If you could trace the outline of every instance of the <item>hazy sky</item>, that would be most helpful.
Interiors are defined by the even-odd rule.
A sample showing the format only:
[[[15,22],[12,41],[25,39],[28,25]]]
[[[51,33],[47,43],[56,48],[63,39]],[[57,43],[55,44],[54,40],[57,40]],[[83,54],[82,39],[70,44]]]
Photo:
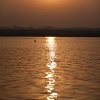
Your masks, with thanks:
[[[21,26],[30,26],[37,27],[46,26],[63,27],[100,27],[100,0],[0,0],[0,26],[14,26],[12,25]]]

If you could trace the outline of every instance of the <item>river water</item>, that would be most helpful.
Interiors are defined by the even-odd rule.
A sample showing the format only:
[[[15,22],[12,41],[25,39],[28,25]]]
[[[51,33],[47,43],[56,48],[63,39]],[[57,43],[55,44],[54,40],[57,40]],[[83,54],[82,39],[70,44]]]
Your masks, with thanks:
[[[100,38],[74,37],[22,37],[1,37],[0,40],[0,100],[100,100]]]

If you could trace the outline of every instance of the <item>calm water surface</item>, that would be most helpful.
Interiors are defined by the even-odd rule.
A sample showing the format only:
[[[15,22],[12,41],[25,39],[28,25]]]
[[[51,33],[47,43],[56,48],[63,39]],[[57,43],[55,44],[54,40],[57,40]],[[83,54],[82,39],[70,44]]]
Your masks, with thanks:
[[[69,38],[71,37],[63,38],[47,37],[42,38],[38,37],[39,38],[23,37],[4,37],[6,38],[2,37],[0,39],[0,100],[100,100],[100,38]],[[38,42],[34,42],[35,39]]]

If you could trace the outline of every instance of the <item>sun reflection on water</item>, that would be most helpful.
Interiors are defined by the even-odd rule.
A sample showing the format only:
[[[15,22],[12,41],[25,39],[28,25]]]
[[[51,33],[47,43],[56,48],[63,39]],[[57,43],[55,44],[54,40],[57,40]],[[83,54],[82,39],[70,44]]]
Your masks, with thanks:
[[[56,77],[55,72],[55,68],[57,67],[57,63],[55,62],[56,54],[56,46],[57,46],[55,42],[55,38],[53,37],[48,37],[47,40],[47,47],[49,52],[48,53],[48,63],[46,65],[49,69],[48,73],[47,71],[46,73],[47,83],[48,83],[46,87],[48,93],[50,94],[47,98],[47,100],[55,100],[56,97],[57,99],[58,94],[55,92],[54,91],[55,81],[56,83],[55,79],[55,75]]]

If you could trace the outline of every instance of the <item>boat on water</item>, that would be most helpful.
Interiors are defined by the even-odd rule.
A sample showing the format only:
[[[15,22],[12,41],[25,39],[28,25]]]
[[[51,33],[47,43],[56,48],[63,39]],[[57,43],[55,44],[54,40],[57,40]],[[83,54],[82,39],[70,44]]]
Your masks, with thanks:
[[[33,41],[36,42],[36,40]]]

